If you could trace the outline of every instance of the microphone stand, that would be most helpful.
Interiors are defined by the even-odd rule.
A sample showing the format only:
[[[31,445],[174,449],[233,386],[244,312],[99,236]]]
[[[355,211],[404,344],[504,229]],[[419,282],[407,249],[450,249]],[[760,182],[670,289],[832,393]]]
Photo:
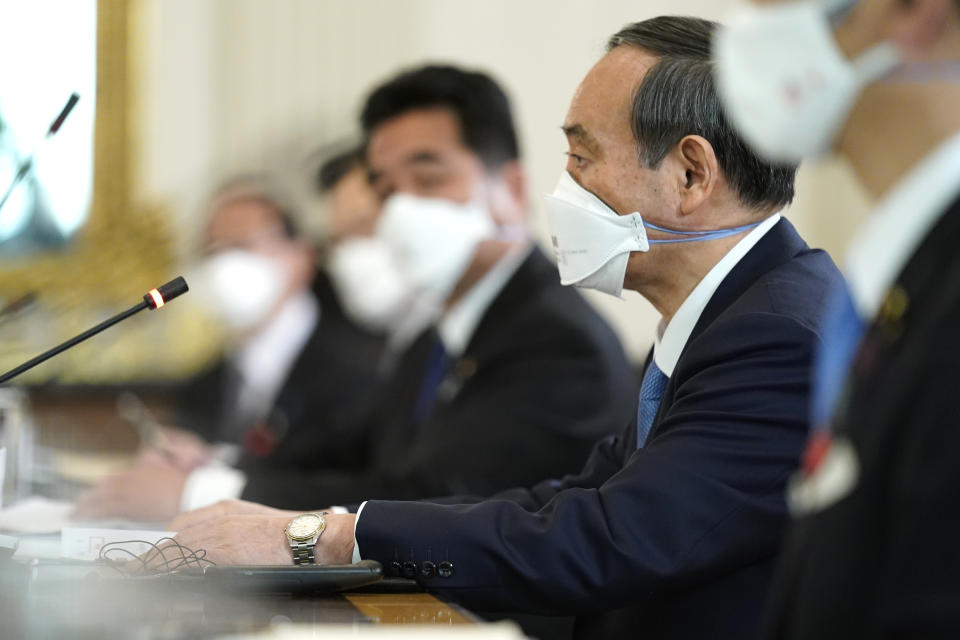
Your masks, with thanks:
[[[144,301],[104,321],[90,329],[50,349],[0,376],[0,384],[19,375],[66,350],[88,339],[123,320],[145,309],[149,308],[148,303]]]
[[[132,307],[106,320],[76,336],[58,345],[5,373],[0,376],[0,384],[5,382],[19,375],[66,350],[96,335],[114,325],[145,309],[158,309],[174,298],[188,291],[187,283],[181,276],[162,286],[152,290],[143,296],[143,301]]]

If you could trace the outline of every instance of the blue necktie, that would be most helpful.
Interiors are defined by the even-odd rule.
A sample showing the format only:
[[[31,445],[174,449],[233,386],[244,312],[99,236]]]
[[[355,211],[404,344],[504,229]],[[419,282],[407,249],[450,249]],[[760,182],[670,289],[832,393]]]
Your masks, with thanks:
[[[642,448],[648,436],[669,379],[657,366],[652,357],[644,375],[641,386],[637,418],[637,449]]]
[[[811,397],[811,419],[814,428],[825,428],[830,424],[846,379],[861,340],[866,330],[866,324],[857,312],[849,290],[845,283],[831,290],[825,309],[822,326],[822,341],[814,357],[813,372],[813,385]]]
[[[428,357],[426,369],[419,394],[411,415],[411,425],[418,428],[428,418],[434,407],[438,389],[446,373],[448,358],[442,342],[438,337],[432,346]]]

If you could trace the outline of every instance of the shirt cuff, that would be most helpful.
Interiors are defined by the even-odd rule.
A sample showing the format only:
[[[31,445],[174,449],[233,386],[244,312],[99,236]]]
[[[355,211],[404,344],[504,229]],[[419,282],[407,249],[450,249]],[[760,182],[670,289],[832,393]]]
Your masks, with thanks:
[[[212,504],[225,499],[236,499],[240,497],[246,484],[246,475],[236,469],[218,464],[212,464],[200,467],[190,472],[185,483],[181,497],[180,505],[182,511],[189,511]]]
[[[356,514],[354,522],[354,545],[353,556],[352,560],[353,564],[359,563],[362,559],[360,554],[359,545],[356,538],[356,527],[363,509],[364,509],[366,502],[365,500],[359,507]]]

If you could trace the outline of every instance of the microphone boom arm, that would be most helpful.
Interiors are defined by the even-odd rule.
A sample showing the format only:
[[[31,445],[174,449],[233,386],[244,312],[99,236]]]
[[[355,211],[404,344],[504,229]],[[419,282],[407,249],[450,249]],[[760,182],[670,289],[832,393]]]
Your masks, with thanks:
[[[5,373],[0,376],[0,384],[5,382],[27,371],[66,350],[96,335],[114,325],[145,309],[158,309],[174,298],[188,291],[187,283],[181,276],[144,295],[142,302],[106,320],[76,336],[58,345]]]

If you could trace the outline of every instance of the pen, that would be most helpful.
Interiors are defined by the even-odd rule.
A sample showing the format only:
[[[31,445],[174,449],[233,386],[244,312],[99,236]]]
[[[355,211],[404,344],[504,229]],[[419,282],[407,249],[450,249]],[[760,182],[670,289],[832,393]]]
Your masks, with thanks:
[[[130,424],[138,434],[142,444],[159,451],[170,460],[174,459],[173,449],[169,440],[163,432],[161,425],[150,410],[134,393],[124,392],[117,397],[117,411],[120,417]]]

